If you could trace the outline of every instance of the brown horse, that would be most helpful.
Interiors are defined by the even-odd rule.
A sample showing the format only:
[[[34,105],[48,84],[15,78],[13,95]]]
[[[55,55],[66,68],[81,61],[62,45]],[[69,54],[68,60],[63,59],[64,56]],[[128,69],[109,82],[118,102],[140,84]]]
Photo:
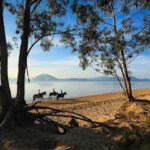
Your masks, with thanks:
[[[46,96],[46,92],[43,92],[38,94],[33,95],[33,102],[37,99],[39,99],[44,100],[43,96],[44,97],[45,94]]]

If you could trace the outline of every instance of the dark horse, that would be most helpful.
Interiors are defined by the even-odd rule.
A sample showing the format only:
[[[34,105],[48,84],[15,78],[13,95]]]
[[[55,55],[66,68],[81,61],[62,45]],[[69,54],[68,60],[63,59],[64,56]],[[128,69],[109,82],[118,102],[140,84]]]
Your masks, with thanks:
[[[66,95],[68,94],[65,92],[63,93],[58,93],[57,96],[57,100],[60,98],[64,98],[65,94]]]
[[[58,95],[58,93],[54,91],[50,93],[49,92],[49,97],[55,96],[54,97]]]
[[[43,98],[45,94],[46,96],[46,92],[43,92],[38,94],[33,95],[33,101],[36,101],[34,100],[38,99],[45,100]]]

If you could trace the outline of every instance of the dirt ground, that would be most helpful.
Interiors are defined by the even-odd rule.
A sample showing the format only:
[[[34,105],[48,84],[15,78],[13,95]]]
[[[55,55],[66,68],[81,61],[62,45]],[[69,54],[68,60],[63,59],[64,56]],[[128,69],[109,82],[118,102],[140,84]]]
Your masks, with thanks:
[[[5,131],[0,131],[0,150],[116,150],[127,149],[132,150],[136,149],[143,150],[149,150],[150,148],[150,89],[142,89],[136,90],[134,92],[135,97],[141,101],[133,102],[128,103],[125,97],[121,92],[90,96],[74,98],[75,99],[54,100],[50,100],[36,104],[39,106],[43,106],[50,107],[56,109],[60,109],[67,112],[62,114],[66,116],[68,111],[79,114],[88,118],[94,121],[103,123],[108,125],[112,128],[107,128],[103,126],[91,126],[91,123],[84,121],[77,120],[79,127],[75,127],[64,134],[58,134],[53,126],[45,125],[38,125],[30,127],[22,128],[17,128]],[[71,118],[65,117],[55,117],[49,116],[49,118],[63,124],[68,124]],[[49,111],[48,109],[46,110],[41,110],[40,113],[45,113]],[[139,142],[142,140],[144,142]]]

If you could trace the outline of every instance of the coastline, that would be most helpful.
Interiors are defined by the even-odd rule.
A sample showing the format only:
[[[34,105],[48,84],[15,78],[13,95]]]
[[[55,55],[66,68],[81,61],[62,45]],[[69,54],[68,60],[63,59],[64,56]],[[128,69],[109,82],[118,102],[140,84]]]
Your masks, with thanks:
[[[119,92],[115,92],[100,94],[96,95],[84,96],[72,98],[66,98],[58,100],[54,99],[47,99],[45,102],[45,100],[41,103],[39,104],[49,105],[50,103],[51,107],[53,104],[54,106],[57,105],[57,107],[60,103],[60,107],[63,108],[68,107],[68,105],[84,103],[88,103],[89,101],[89,103],[101,101],[114,100],[119,99],[123,99],[125,100],[126,98],[122,91],[117,91]],[[143,89],[137,89],[133,90],[133,93],[135,97],[140,97],[148,95],[150,95],[150,88],[145,88]],[[62,104],[67,105],[61,107],[61,104],[64,105]]]
[[[80,114],[85,116],[95,121],[103,122],[107,121],[111,119],[114,119],[116,114],[120,109],[127,101],[127,99],[123,94],[122,92],[116,92],[114,93],[110,93],[97,95],[80,97],[76,98],[68,99],[54,100],[50,100],[36,104],[40,106],[52,107],[50,108],[65,110]],[[150,100],[150,89],[139,89],[133,91],[135,97],[139,99],[145,99]],[[52,117],[55,121],[67,124],[69,120],[66,118]],[[82,121],[80,124],[85,125]],[[43,112],[41,109],[41,113]]]

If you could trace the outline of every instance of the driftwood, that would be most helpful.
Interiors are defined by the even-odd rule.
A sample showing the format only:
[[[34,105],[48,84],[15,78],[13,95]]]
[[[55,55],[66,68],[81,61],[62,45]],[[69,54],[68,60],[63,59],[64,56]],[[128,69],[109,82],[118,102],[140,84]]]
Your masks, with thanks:
[[[33,114],[36,116],[34,117],[39,117],[39,118],[51,116],[56,117],[72,118],[73,118],[77,120],[81,120],[86,122],[91,123],[92,126],[102,126],[108,128],[112,128],[112,127],[106,124],[100,122],[94,121],[89,118],[85,116],[71,111],[56,109],[50,107],[42,106],[35,106],[39,103],[37,102],[32,105],[28,107],[28,111],[35,110],[37,111],[37,114]],[[42,109],[46,109],[50,110],[50,112],[44,113],[40,113],[39,110]]]
[[[73,112],[65,110],[54,109],[54,108],[44,106],[40,106],[36,105],[40,102],[35,102],[35,103],[29,106],[29,105],[24,106],[24,108],[23,113],[17,113],[15,108],[13,105],[11,108],[5,116],[3,120],[0,124],[0,128],[4,126],[9,120],[13,122],[13,119],[11,118],[16,117],[16,114],[21,116],[19,116],[19,120],[20,119],[25,119],[23,120],[24,121],[20,120],[20,122],[23,122],[30,124],[32,123],[35,124],[35,121],[39,122],[39,123],[44,125],[45,124],[55,126],[58,130],[60,127],[63,131],[64,134],[66,132],[73,127],[77,127],[79,124],[77,125],[77,120],[81,120],[86,122],[91,123],[91,126],[102,126],[107,128],[108,129],[112,128],[109,125],[102,123],[94,121],[87,117],[83,115]],[[59,123],[50,118],[51,117],[60,117],[69,118],[75,122],[76,122],[76,124],[70,124],[69,121],[67,125]],[[40,110],[46,110],[46,109],[50,111],[45,113],[40,113]],[[36,113],[33,113],[32,110],[36,110]],[[14,119],[15,121],[16,119],[16,118]],[[15,110],[15,115],[14,113]]]

